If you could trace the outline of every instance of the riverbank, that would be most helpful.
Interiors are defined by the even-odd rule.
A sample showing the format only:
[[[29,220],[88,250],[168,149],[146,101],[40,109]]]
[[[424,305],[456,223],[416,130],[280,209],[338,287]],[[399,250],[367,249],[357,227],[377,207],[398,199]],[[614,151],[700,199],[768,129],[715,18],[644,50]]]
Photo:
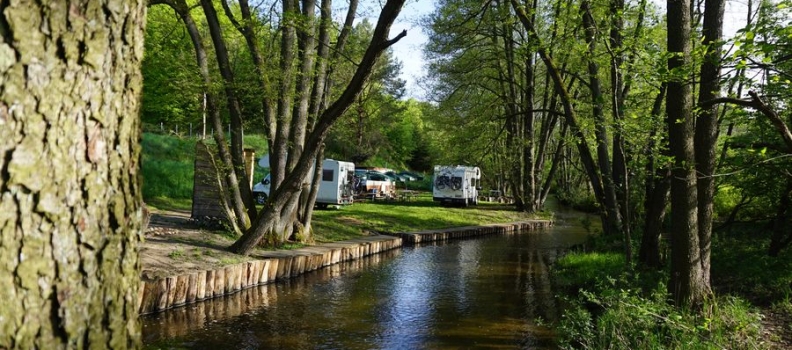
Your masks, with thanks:
[[[548,220],[527,221],[512,223],[462,227],[411,233],[376,234],[336,242],[319,244],[288,250],[270,250],[258,249],[248,256],[241,256],[225,251],[231,238],[194,227],[187,213],[167,211],[153,214],[146,237],[141,249],[142,281],[139,292],[138,302],[140,314],[157,312],[217,297],[233,294],[247,288],[293,277],[328,266],[357,259],[401,247],[404,241],[414,244],[420,242],[439,241],[485,235],[513,233],[523,229],[533,229],[550,226],[552,222]]]

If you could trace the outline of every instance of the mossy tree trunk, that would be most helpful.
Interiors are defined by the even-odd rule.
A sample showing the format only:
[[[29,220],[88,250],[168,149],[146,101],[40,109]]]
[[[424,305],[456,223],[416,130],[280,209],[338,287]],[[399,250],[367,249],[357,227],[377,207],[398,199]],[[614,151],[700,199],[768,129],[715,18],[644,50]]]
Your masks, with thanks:
[[[140,67],[143,55],[143,31],[145,20],[145,2],[138,0],[91,0],[78,2],[0,1],[0,197],[0,348],[30,349],[87,348],[117,349],[139,347],[140,337],[137,321],[137,296],[139,285],[139,250],[142,215],[139,170],[140,151],[139,98],[142,86]]]

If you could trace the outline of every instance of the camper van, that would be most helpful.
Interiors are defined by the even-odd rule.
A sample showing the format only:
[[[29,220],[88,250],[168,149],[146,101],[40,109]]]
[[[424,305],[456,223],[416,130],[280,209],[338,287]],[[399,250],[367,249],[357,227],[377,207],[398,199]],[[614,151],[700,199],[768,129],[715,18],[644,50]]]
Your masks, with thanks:
[[[441,203],[441,205],[452,205],[452,204],[464,206],[478,204],[478,191],[481,189],[480,182],[481,173],[479,167],[465,166],[461,165],[451,166],[436,165],[434,168],[433,189],[433,200]]]
[[[352,204],[354,195],[353,188],[355,168],[354,163],[334,160],[330,159],[324,159],[322,169],[322,176],[317,194],[316,205],[321,208],[325,208],[329,205],[341,205]],[[270,194],[270,175],[268,174],[262,181],[254,185],[253,190],[253,194],[255,199],[258,204],[263,204]],[[259,163],[260,167],[269,168],[268,160],[264,164],[264,157]],[[312,175],[309,175],[305,181],[306,185],[310,184]],[[313,170],[309,174],[313,174]]]

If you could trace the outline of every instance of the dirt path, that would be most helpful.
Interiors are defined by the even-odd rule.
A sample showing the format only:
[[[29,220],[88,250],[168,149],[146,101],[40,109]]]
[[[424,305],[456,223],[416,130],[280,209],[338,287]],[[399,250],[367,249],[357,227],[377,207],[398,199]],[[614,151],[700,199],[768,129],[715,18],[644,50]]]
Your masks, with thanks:
[[[190,212],[172,211],[158,211],[151,214],[150,223],[145,235],[145,240],[140,251],[140,257],[142,268],[142,277],[148,279],[181,274],[188,271],[211,270],[221,266],[247,261],[253,259],[228,252],[226,248],[233,242],[230,238],[218,233],[200,229],[190,218]]]

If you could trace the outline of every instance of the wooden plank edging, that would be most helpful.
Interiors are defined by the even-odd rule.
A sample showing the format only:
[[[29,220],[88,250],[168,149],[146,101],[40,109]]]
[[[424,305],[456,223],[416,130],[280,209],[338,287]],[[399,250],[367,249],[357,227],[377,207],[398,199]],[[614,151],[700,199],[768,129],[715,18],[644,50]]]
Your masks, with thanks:
[[[139,314],[155,313],[176,307],[235,293],[241,290],[294,277],[312,271],[343,262],[351,261],[401,247],[405,244],[412,244],[459,239],[492,234],[513,234],[523,230],[533,230],[552,226],[553,222],[548,220],[536,220],[504,224],[496,224],[406,233],[398,233],[394,236],[379,235],[286,251],[269,252],[261,259],[220,267],[214,270],[194,271],[180,275],[142,281],[138,291],[137,305]]]
[[[250,261],[224,266],[213,270],[195,271],[179,275],[141,281],[137,301],[139,315],[153,313],[176,307],[235,293],[243,289],[294,277],[320,268],[401,247],[403,241],[399,237],[380,235],[342,242],[344,244],[331,244],[315,247],[308,247],[291,251],[280,251],[268,253],[263,259]]]

